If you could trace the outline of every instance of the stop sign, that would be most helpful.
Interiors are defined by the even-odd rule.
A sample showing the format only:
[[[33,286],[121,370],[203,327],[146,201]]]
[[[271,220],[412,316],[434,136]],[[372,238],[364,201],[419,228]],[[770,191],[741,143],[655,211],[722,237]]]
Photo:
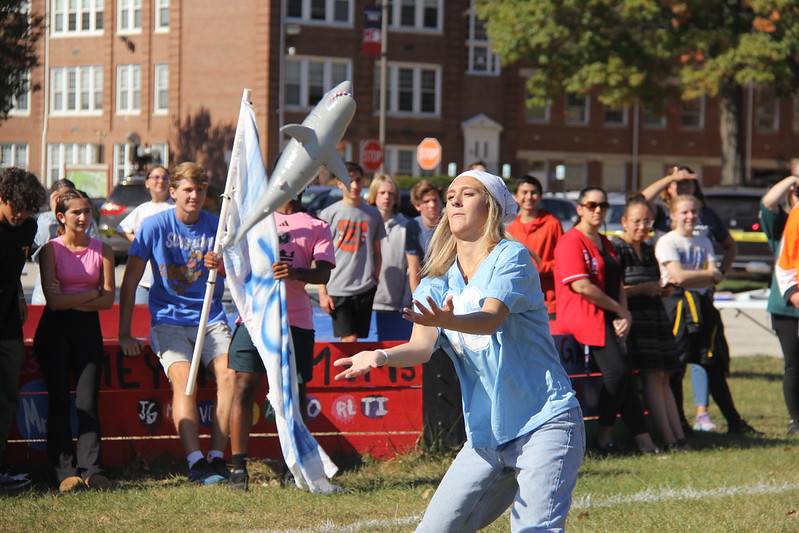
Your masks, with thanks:
[[[382,164],[384,157],[382,147],[378,140],[369,140],[364,142],[363,143],[361,149],[361,164],[367,171],[374,172],[378,170]]]
[[[427,170],[433,170],[438,166],[441,160],[442,152],[442,147],[437,139],[427,137],[418,145],[417,152],[417,161],[422,169]]]

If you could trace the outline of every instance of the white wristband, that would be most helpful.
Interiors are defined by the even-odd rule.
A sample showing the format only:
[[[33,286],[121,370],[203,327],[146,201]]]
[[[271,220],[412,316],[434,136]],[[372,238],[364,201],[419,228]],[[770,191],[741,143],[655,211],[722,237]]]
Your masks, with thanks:
[[[382,363],[379,362],[379,357],[378,360],[378,364],[377,362],[378,367],[381,367],[387,365],[389,360],[389,357],[387,352],[381,349],[379,349],[374,351],[380,356],[381,354],[384,358],[384,359]]]

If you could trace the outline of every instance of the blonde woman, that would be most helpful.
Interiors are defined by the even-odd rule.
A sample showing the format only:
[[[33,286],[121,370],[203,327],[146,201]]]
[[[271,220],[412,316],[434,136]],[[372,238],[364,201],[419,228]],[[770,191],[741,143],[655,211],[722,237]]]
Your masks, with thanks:
[[[532,529],[563,530],[583,453],[585,439],[581,411],[550,334],[546,308],[536,269],[527,248],[508,237],[503,227],[515,217],[517,205],[500,177],[473,169],[455,177],[446,194],[446,216],[435,230],[420,286],[414,294],[414,309],[405,309],[405,318],[414,323],[410,342],[384,350],[366,351],[335,361],[334,366],[347,367],[336,379],[354,378],[381,366],[405,367],[426,362],[437,347],[442,347],[453,361],[462,385],[467,441],[442,480],[417,530],[421,532],[472,532],[489,525],[512,504],[511,527],[514,531]]]

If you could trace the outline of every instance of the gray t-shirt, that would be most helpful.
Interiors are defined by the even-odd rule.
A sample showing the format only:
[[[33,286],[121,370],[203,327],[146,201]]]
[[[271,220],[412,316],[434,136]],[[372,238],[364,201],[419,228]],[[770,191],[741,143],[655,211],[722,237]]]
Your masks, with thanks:
[[[364,204],[355,207],[346,205],[342,202],[338,202],[319,212],[319,217],[329,224],[335,249],[336,267],[332,272],[326,289],[331,296],[351,296],[363,293],[376,286],[374,255],[375,244],[386,235],[382,218],[378,210],[370,205]]]
[[[423,260],[424,253],[419,244],[417,232],[418,228],[416,224],[399,215],[395,215],[385,223],[386,236],[381,242],[381,250],[382,260],[379,281],[372,308],[379,311],[400,311],[411,304],[411,294],[408,273],[407,255],[416,255]]]

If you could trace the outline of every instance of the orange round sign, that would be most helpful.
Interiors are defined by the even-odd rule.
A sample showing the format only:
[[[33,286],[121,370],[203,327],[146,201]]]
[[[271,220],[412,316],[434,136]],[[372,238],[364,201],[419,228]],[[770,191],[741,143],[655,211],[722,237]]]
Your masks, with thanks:
[[[436,138],[426,138],[418,145],[417,152],[417,161],[422,169],[427,170],[433,170],[440,164],[442,155],[442,148],[439,142]]]

